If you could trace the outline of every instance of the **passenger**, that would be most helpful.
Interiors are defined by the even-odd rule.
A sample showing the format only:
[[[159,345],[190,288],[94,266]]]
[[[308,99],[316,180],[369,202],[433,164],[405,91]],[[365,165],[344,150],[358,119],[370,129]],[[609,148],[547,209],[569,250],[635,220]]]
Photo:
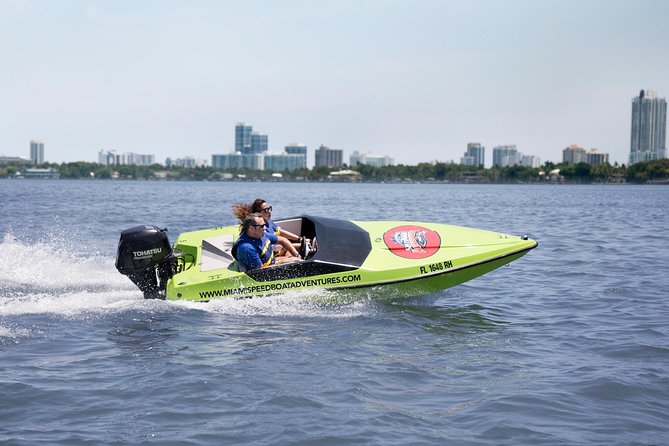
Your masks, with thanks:
[[[281,256],[289,253],[297,257],[297,250],[300,246],[302,241],[300,236],[288,231],[282,229],[275,224],[271,219],[272,213],[272,207],[263,198],[258,198],[250,204],[237,204],[233,205],[233,214],[242,222],[247,215],[258,213],[261,215],[265,223],[265,232],[268,234],[276,234],[279,238],[279,242],[282,246],[286,247],[286,251],[281,252],[277,255]],[[286,240],[292,243],[290,247],[287,247]]]
[[[275,259],[272,245],[278,241],[278,237],[273,234],[266,234],[264,230],[264,221],[259,214],[251,214],[244,219],[241,225],[240,236],[234,244],[232,248],[232,255],[246,271],[266,267],[275,264],[279,264],[292,262],[300,260],[299,255]]]

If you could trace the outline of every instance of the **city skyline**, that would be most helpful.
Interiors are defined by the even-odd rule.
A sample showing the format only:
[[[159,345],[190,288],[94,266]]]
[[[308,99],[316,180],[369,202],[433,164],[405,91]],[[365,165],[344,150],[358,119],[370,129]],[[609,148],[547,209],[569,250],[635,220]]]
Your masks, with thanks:
[[[48,144],[47,162],[92,161],[99,150],[109,148],[155,154],[157,160],[187,156],[202,158],[231,151],[235,123],[246,119],[271,136],[269,150],[275,152],[297,140],[314,150],[322,145],[343,150],[347,157],[355,151],[387,154],[399,164],[459,161],[469,142],[476,141],[487,147],[511,145],[544,161],[560,162],[563,148],[575,144],[609,153],[611,163],[629,163],[631,99],[641,90],[654,90],[661,99],[669,95],[669,63],[664,18],[669,14],[669,4],[662,1],[487,1],[459,2],[426,0],[417,2],[286,2],[279,5],[253,1],[237,4],[203,1],[188,5],[177,2],[115,2],[49,3],[0,1],[0,33],[5,69],[0,74],[4,92],[0,109],[0,154],[25,156],[25,142],[36,138]],[[24,24],[30,23],[32,33],[24,33]]]
[[[246,167],[263,170],[266,168],[262,163],[258,166],[251,159],[259,155],[263,157],[282,157],[301,154],[305,162],[290,161],[291,168],[307,168],[323,166],[335,167],[352,166],[358,163],[378,166],[395,165],[394,157],[378,153],[354,151],[348,155],[349,163],[344,162],[345,157],[343,149],[334,149],[321,145],[318,149],[314,149],[314,164],[308,163],[308,147],[300,143],[291,143],[285,146],[282,152],[267,150],[268,135],[252,132],[252,124],[238,123],[235,127],[234,149],[226,154],[210,153],[211,166],[220,168],[241,167],[238,162],[228,165],[229,161],[221,162],[221,159],[240,155],[250,157],[242,163]],[[530,167],[539,167],[543,164],[538,156],[519,152],[514,144],[493,147],[492,165],[485,162],[485,147],[478,143],[467,143],[467,150],[459,162],[453,160],[445,161],[449,163],[476,166],[482,168],[518,165]],[[150,165],[155,163],[167,166],[175,165],[185,167],[204,167],[209,165],[209,160],[188,156],[166,157],[164,162],[157,160],[154,154],[142,154],[131,151],[122,151],[101,149],[97,155],[97,162],[102,165],[125,164]],[[572,144],[562,151],[562,160],[548,162],[560,162],[598,164],[609,161],[609,154],[594,148],[586,150],[576,144]],[[49,162],[44,156],[44,143],[37,140],[30,140],[30,157],[15,156],[14,158],[35,164]],[[332,165],[328,162],[322,162],[323,158],[328,159],[336,152],[339,166]],[[565,157],[565,152],[577,149],[580,154],[577,161],[572,155]],[[254,143],[251,135],[262,135],[262,144]],[[331,155],[323,155],[324,150]],[[0,157],[6,158],[5,154],[0,154]]]

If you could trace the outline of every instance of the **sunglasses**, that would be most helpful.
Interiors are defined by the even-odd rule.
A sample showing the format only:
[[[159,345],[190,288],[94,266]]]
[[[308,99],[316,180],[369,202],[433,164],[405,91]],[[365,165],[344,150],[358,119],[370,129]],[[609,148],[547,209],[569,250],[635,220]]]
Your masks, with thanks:
[[[261,209],[262,212],[268,213],[272,212],[272,206],[269,206],[266,208]]]
[[[249,226],[256,228],[261,228],[265,226],[262,224],[250,224]]]

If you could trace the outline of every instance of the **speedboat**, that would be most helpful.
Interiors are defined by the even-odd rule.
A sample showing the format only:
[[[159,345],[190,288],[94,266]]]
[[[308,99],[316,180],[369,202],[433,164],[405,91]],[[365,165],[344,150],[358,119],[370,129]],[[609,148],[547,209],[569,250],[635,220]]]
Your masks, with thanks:
[[[301,236],[300,261],[244,271],[231,254],[231,249],[239,234],[239,226],[235,225],[182,233],[171,248],[165,229],[148,225],[132,227],[121,233],[115,267],[134,282],[146,297],[173,300],[208,301],[220,298],[244,298],[308,289],[347,290],[394,287],[405,295],[424,295],[457,285],[482,275],[519,258],[539,244],[526,236],[517,236],[485,230],[435,223],[395,221],[352,221],[307,215],[276,221],[281,228]]]

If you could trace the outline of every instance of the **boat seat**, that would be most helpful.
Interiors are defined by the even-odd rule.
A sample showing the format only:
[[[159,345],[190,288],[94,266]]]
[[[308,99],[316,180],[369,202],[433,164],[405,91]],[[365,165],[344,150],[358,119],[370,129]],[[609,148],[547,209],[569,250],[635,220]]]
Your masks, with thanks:
[[[274,222],[282,229],[293,233],[298,235],[302,235],[302,218],[291,218],[293,219],[278,220]]]
[[[233,263],[237,263],[232,256],[231,251],[234,242],[232,234],[225,234],[219,236],[207,238],[202,240],[202,251],[200,269],[202,272],[228,268]]]

